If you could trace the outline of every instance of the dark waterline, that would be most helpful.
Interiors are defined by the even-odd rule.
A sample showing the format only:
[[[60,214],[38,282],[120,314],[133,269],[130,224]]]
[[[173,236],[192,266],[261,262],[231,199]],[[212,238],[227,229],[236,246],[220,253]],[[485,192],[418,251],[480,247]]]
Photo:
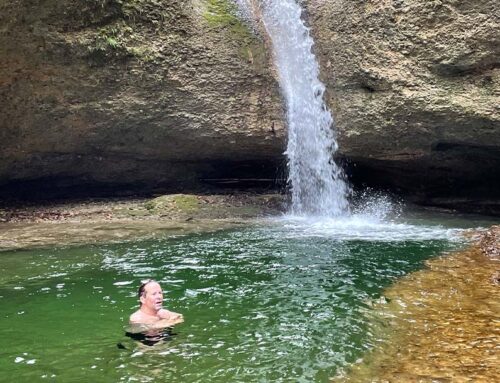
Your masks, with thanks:
[[[115,381],[248,382],[327,382],[339,369],[359,358],[373,344],[364,313],[385,287],[398,278],[422,267],[425,260],[457,245],[445,239],[368,240],[344,239],[335,236],[301,235],[280,225],[129,244],[3,253],[0,262],[1,273],[0,282],[0,335],[4,346],[0,352],[0,381],[31,381],[45,378],[63,381]],[[152,347],[142,346],[124,335],[124,329],[128,316],[136,307],[135,291],[140,280],[151,277],[160,281],[166,293],[166,307],[185,314],[186,322],[175,328],[176,337]]]

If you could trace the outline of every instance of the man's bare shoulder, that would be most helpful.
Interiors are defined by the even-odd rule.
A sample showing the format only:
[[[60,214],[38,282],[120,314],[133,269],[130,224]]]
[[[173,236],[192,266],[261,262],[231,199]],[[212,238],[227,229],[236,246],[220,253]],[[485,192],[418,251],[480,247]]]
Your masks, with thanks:
[[[140,310],[138,310],[132,314],[129,319],[129,322],[133,324],[150,324],[155,322],[159,320],[161,318],[153,316],[152,316],[145,314]]]
[[[132,323],[141,323],[142,315],[140,311],[138,309],[137,311],[130,315],[129,322]]]

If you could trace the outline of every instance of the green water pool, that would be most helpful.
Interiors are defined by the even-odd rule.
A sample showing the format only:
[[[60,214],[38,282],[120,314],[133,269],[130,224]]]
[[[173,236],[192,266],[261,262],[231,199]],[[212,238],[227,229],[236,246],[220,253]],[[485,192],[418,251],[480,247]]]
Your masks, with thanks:
[[[425,260],[457,246],[443,228],[437,236],[434,229],[419,231],[413,236],[411,227],[365,229],[356,224],[329,230],[312,225],[274,223],[257,227],[123,244],[6,252],[0,254],[0,381],[121,382],[326,382],[341,369],[360,358],[374,343],[366,315],[372,300],[379,297],[383,289],[405,274],[422,268]],[[136,289],[142,279],[154,278],[161,283],[165,293],[165,307],[184,314],[186,323],[176,326],[171,340],[147,347],[124,336],[128,317],[137,307]]]

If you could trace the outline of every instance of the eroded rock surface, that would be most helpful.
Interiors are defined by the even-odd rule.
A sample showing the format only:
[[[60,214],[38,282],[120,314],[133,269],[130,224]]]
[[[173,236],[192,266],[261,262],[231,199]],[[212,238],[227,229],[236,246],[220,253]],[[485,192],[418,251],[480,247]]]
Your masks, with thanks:
[[[261,40],[234,16],[235,7],[222,0],[146,0],[8,1],[0,0],[0,7],[0,182],[4,191],[16,184],[21,192],[31,184],[37,189],[81,186],[131,185],[150,187],[160,184],[171,189],[196,186],[201,178],[275,175],[277,165],[281,160],[284,138],[283,113],[278,86],[271,72],[268,55]]]
[[[316,44],[315,48],[329,94],[329,102],[335,114],[341,154],[357,166],[352,169],[354,178],[372,185],[398,189],[412,195],[421,202],[480,207],[499,210],[500,126],[500,8],[495,0],[468,1],[458,0],[419,1],[415,0],[330,0],[308,0],[306,17],[311,25]]]
[[[234,16],[235,5],[229,0],[62,0],[0,0],[0,190],[31,194],[44,188],[61,190],[81,187],[86,194],[103,187],[152,190],[157,185],[170,190],[198,188],[201,180],[213,178],[271,178],[283,175],[285,137],[283,105],[266,43]],[[499,213],[500,124],[499,13],[497,1],[419,0],[304,0],[305,16],[312,29],[328,100],[336,118],[341,157],[345,157],[353,183],[399,191],[419,202]]]

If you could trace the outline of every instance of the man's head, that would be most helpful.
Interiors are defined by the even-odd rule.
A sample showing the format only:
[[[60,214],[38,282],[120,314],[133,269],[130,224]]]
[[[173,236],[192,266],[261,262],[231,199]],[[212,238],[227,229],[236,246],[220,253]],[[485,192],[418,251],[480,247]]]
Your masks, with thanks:
[[[149,280],[142,283],[138,291],[138,296],[142,307],[143,307],[151,311],[158,311],[162,308],[163,298],[163,293],[161,287],[158,282],[153,280]]]

